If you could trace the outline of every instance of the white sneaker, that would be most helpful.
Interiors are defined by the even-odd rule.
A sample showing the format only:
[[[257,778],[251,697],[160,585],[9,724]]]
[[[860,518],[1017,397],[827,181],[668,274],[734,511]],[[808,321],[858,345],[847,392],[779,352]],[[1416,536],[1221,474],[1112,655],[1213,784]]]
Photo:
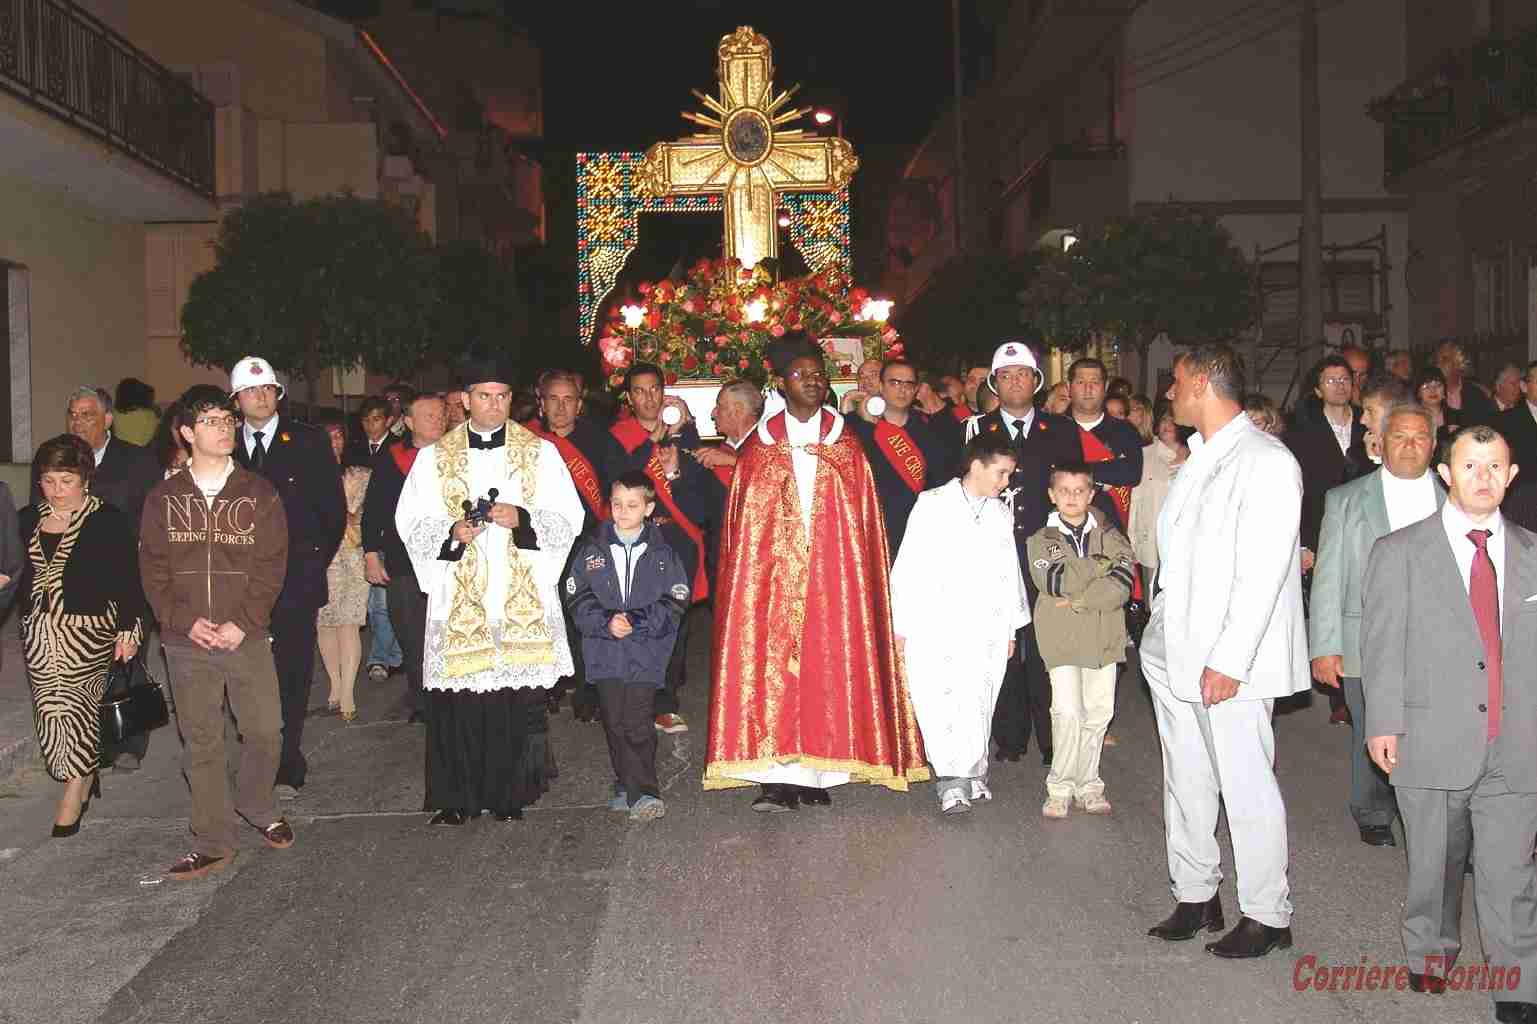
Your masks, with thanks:
[[[1087,796],[1078,796],[1077,801],[1078,805],[1085,813],[1099,815],[1109,815],[1112,811],[1112,807],[1109,801],[1101,794],[1091,794]]]
[[[985,801],[991,801],[993,797],[990,789],[984,781],[979,779],[972,779],[970,782],[970,799],[974,801],[978,800]]]
[[[970,801],[965,797],[959,789],[949,789],[941,799],[941,813],[948,815],[964,813],[971,809]]]
[[[1069,812],[1069,802],[1066,798],[1054,797],[1048,797],[1042,806],[1042,816],[1049,819],[1062,819],[1067,817]]]
[[[662,818],[666,812],[666,804],[658,798],[646,795],[639,798],[629,810],[629,819],[635,821],[648,821]]]

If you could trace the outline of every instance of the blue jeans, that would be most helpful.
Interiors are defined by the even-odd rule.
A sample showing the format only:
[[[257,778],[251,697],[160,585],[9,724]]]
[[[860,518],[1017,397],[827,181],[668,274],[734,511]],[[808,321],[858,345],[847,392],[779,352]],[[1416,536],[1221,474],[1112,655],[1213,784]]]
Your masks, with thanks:
[[[380,664],[390,668],[400,667],[403,659],[401,648],[395,636],[388,612],[387,588],[382,586],[370,586],[367,613],[367,623],[372,638],[366,665]]]

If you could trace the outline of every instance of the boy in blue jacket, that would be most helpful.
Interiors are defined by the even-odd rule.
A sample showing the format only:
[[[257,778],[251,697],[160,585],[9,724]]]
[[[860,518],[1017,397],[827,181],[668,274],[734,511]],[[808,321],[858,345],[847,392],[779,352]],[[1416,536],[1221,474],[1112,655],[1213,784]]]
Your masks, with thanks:
[[[664,686],[667,667],[690,596],[689,580],[680,559],[650,519],[655,510],[655,486],[644,473],[633,470],[614,479],[610,489],[611,518],[577,540],[570,559],[564,597],[580,635],[587,677],[597,690],[616,783],[610,810],[628,810],[631,820],[652,820],[665,815],[665,804],[659,797],[655,766],[654,696]]]

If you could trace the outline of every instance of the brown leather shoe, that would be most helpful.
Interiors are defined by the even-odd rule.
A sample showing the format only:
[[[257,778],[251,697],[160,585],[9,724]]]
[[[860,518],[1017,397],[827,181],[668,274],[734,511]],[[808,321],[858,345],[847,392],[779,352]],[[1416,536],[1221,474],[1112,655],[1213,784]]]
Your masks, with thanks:
[[[287,849],[295,843],[295,835],[293,829],[285,819],[281,818],[266,827],[260,830],[264,840],[269,846],[275,849]]]
[[[173,863],[166,873],[171,880],[189,880],[200,879],[210,874],[221,871],[235,858],[233,853],[225,857],[214,857],[194,852],[183,856]]]
[[[1147,935],[1169,941],[1183,941],[1194,937],[1202,931],[1219,932],[1226,927],[1219,894],[1214,894],[1207,902],[1178,902],[1172,914],[1148,930]]]

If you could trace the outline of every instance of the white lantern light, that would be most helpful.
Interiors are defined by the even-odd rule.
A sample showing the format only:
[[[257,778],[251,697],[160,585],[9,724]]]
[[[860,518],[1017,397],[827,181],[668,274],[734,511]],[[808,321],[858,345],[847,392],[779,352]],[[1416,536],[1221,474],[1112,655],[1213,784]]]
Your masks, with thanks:
[[[626,327],[633,329],[641,326],[647,311],[645,307],[632,304],[628,304],[621,307],[620,312]]]
[[[880,322],[886,322],[894,304],[893,300],[879,299],[869,299],[864,303],[859,315],[859,319]]]
[[[760,298],[748,303],[744,307],[744,314],[747,321],[753,323],[760,322],[767,316],[768,304],[766,300]]]

